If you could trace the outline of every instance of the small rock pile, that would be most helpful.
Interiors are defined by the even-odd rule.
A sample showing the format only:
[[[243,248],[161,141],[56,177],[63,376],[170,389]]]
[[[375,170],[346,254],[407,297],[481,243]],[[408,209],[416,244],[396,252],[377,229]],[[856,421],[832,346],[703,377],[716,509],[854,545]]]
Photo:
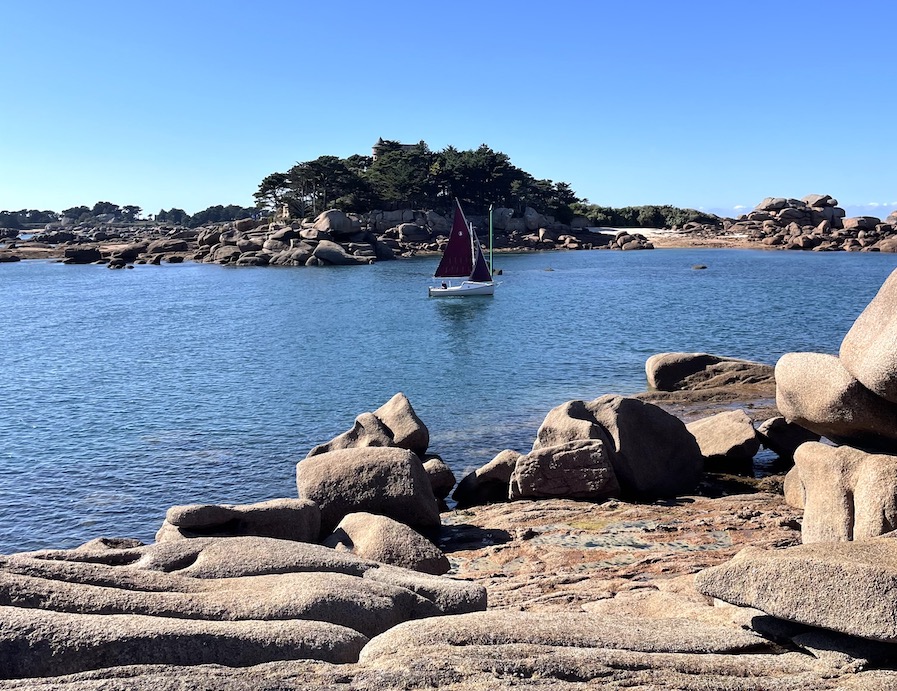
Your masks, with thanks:
[[[609,249],[626,250],[637,250],[654,249],[654,245],[641,233],[626,231],[619,231],[614,237],[613,241],[609,245]]]

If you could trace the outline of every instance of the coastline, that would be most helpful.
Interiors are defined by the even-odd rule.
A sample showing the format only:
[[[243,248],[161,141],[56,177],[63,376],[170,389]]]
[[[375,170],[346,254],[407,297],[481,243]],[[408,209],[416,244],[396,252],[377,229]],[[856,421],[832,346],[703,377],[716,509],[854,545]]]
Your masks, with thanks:
[[[656,250],[701,248],[712,249],[751,249],[774,250],[783,248],[770,246],[744,237],[734,237],[720,234],[714,237],[696,237],[688,234],[666,231],[645,232],[640,229],[632,229],[638,230],[647,238]],[[72,247],[68,244],[54,245],[27,241],[17,241],[14,248],[7,248],[0,245],[0,263],[23,260],[47,260],[66,261],[66,251]],[[80,244],[75,246],[82,249],[96,249],[103,258],[89,263],[107,264],[110,258],[128,249],[132,244],[118,241]],[[526,252],[545,252],[584,251],[561,248],[532,248],[518,247],[495,249],[495,255]],[[193,252],[167,252],[162,260],[169,262],[173,256],[176,261],[202,261],[202,258],[196,258]],[[425,256],[437,257],[441,255],[438,250],[414,249],[412,253],[396,256],[400,260],[406,256],[420,257]],[[145,260],[139,260],[133,263],[150,263]]]

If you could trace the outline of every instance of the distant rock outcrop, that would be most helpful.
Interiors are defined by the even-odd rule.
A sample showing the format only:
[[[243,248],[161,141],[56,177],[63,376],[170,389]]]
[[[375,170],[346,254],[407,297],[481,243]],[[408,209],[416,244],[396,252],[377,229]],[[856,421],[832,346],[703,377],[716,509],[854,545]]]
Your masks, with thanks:
[[[776,197],[767,197],[750,212],[735,219],[725,221],[722,230],[712,226],[693,225],[681,230],[694,236],[715,237],[741,237],[770,247],[793,250],[834,251],[897,251],[893,241],[897,233],[897,221],[892,213],[883,223],[879,218],[868,216],[846,218],[846,212],[831,195],[811,194],[799,200]]]

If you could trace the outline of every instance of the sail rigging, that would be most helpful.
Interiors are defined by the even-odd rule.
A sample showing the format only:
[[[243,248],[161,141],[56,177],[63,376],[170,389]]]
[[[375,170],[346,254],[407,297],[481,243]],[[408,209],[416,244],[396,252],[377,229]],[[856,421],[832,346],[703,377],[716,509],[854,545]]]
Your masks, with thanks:
[[[491,281],[491,273],[486,263],[481,246],[476,234],[468,224],[459,203],[456,200],[452,227],[449,239],[440,262],[434,275],[438,278],[458,278],[481,282]]]
[[[434,274],[435,278],[445,279],[440,287],[430,287],[427,293],[431,296],[491,295],[494,290],[491,267],[487,264],[482,247],[474,229],[467,222],[459,203],[456,198],[452,227],[448,241],[443,250],[443,255]]]

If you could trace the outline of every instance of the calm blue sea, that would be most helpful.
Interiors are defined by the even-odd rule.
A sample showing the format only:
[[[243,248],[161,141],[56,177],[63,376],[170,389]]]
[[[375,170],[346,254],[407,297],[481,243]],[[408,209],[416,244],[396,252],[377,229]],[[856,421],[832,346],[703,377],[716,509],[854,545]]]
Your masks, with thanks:
[[[566,400],[638,392],[645,388],[644,360],[658,351],[703,351],[773,363],[787,351],[836,352],[845,332],[897,264],[897,255],[723,250],[660,250],[651,252],[560,252],[496,257],[503,281],[494,298],[428,299],[426,288],[437,259],[416,259],[345,268],[230,268],[199,264],[144,266],[122,271],[38,261],[0,265],[0,553],[47,547],[70,547],[97,536],[131,536],[150,541],[170,505],[199,502],[246,503],[295,494],[295,464],[314,446],[350,428],[356,414],[376,408],[401,390],[431,431],[431,450],[442,455],[459,477],[505,448],[527,450],[546,411]]]

